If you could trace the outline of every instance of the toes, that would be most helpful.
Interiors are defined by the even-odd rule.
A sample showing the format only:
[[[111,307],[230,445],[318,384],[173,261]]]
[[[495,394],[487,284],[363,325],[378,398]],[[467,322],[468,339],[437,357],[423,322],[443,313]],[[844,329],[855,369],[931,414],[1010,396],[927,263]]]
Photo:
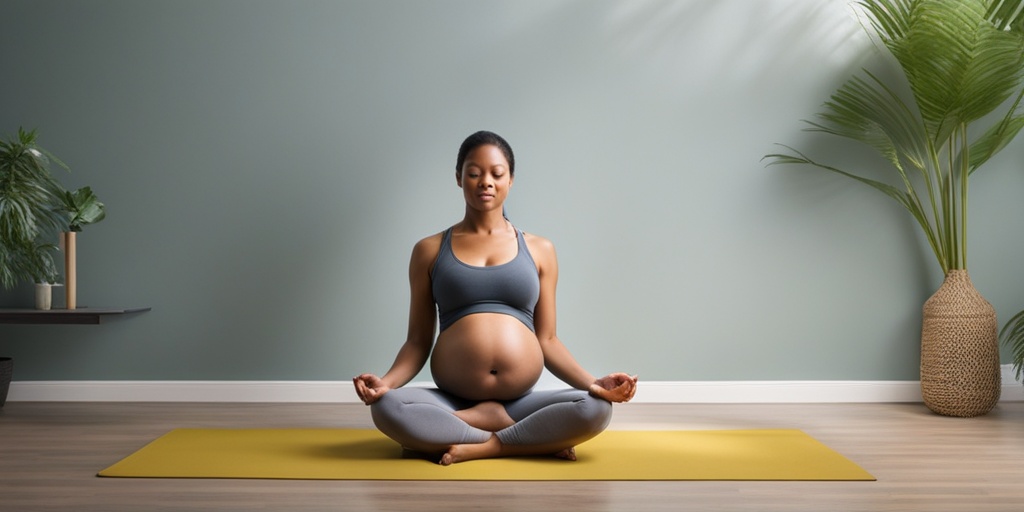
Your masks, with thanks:
[[[555,457],[558,458],[571,461],[575,461],[577,460],[574,447],[570,447],[555,454]]]
[[[438,463],[443,466],[449,466],[455,462],[454,456],[450,453],[444,453]]]

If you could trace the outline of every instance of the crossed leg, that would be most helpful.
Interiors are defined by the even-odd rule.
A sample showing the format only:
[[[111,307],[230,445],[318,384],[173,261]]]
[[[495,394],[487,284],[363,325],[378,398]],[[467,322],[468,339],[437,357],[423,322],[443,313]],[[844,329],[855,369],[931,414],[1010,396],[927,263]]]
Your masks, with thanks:
[[[466,409],[455,411],[455,415],[471,426],[492,432],[496,432],[512,426],[516,423],[509,415],[506,409],[501,403],[494,401],[485,401]],[[449,465],[456,462],[485,458],[513,455],[516,450],[503,446],[497,436],[492,435],[488,440],[482,443],[453,445],[440,459],[440,465]],[[521,455],[529,455],[553,453],[555,457],[572,461],[576,460],[574,447],[560,448],[555,448],[553,452],[548,450],[548,447],[539,446],[533,447],[536,451],[517,453]]]
[[[548,445],[506,445],[501,442],[497,435],[493,435],[484,443],[452,445],[442,456],[438,463],[445,466],[460,462],[481,459],[515,456],[544,455],[553,455],[554,457],[572,461],[576,460],[575,450],[574,446],[565,447],[565,443],[555,443]]]
[[[420,388],[399,388],[388,392],[371,407],[374,422],[381,431],[408,449],[430,453],[440,453],[440,463],[444,465],[475,459],[510,456],[551,454],[569,460],[575,460],[574,446],[595,436],[607,426],[611,415],[611,404],[579,390],[539,391],[509,402],[469,402],[436,389]]]

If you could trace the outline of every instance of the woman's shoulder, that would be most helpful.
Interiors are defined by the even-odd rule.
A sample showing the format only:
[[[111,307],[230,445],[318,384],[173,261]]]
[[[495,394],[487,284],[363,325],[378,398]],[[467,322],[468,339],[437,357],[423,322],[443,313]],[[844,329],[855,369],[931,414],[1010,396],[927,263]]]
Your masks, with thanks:
[[[542,236],[524,231],[522,231],[527,246],[531,253],[535,255],[554,255],[555,250],[553,242]]]
[[[521,230],[527,242],[534,242],[546,244],[553,244],[550,240],[538,234],[526,231],[527,230]]]
[[[423,238],[416,243],[413,248],[413,253],[414,257],[420,256],[434,259],[437,255],[439,253],[445,231],[442,231]]]
[[[413,255],[410,259],[410,270],[417,274],[421,272],[428,275],[441,251],[441,242],[444,232],[441,231],[419,241],[413,247]]]

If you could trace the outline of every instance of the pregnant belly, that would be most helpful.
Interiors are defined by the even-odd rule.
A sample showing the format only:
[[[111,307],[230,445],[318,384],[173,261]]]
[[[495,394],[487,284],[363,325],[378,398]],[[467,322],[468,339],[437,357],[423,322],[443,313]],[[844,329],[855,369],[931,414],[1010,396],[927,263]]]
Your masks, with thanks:
[[[441,389],[464,398],[474,400],[509,400],[523,395],[537,383],[543,369],[543,355],[535,334],[520,321],[508,315],[492,313],[478,313],[463,317],[439,335],[431,357],[431,372],[436,385]]]

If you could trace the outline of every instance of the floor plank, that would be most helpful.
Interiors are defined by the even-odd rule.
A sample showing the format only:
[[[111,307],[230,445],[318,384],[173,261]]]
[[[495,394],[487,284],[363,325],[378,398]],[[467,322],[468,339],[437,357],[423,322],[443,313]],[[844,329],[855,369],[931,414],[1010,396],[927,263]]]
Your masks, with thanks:
[[[940,417],[918,404],[625,404],[617,405],[612,429],[706,429],[799,428],[856,462],[878,478],[877,482],[384,482],[167,479],[105,479],[93,475],[173,428],[271,428],[304,427],[373,428],[366,407],[352,404],[47,403],[9,402],[0,412],[0,511],[24,512],[60,510],[92,511],[375,510],[601,511],[652,510],[863,511],[1021,511],[1024,494],[1022,458],[1024,451],[1024,402],[1003,403],[987,416],[969,419]]]

